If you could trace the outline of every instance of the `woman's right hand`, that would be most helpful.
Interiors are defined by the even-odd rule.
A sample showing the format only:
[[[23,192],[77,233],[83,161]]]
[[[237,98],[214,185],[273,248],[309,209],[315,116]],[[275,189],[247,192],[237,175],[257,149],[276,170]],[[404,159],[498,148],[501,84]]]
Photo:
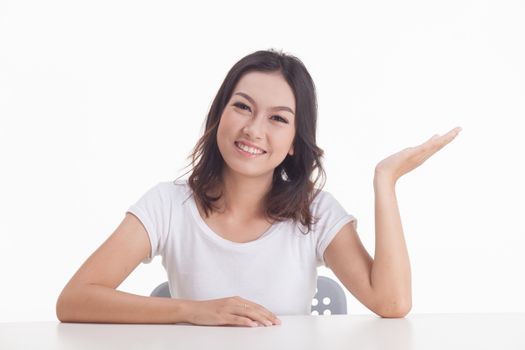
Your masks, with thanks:
[[[282,323],[277,316],[260,305],[237,296],[225,298],[200,301],[186,300],[188,302],[187,306],[188,322],[197,325],[226,325],[255,327],[259,325],[270,326]]]

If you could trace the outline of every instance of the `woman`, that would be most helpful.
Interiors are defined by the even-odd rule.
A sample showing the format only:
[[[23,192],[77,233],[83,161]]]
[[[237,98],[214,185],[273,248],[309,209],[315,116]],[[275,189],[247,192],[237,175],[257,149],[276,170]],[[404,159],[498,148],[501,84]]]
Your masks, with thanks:
[[[371,258],[358,237],[355,218],[347,213],[331,195],[320,190],[325,179],[321,161],[323,152],[316,144],[317,105],[314,84],[302,62],[295,57],[270,50],[256,52],[243,58],[232,67],[215,97],[206,121],[206,128],[192,155],[192,173],[187,181],[162,182],[150,189],[136,204],[132,205],[115,231],[84,263],[65,287],[57,302],[57,317],[64,322],[171,323],[185,322],[200,325],[235,325],[250,326],[279,324],[278,314],[308,314],[315,289],[317,266],[328,266],[348,290],[369,309],[383,317],[404,317],[411,309],[411,283],[410,266],[395,194],[395,184],[400,177],[417,167],[458,135],[459,127],[442,136],[436,135],[421,145],[406,149],[383,160],[376,167],[374,175],[376,240],[375,257]],[[146,297],[115,290],[140,262],[149,262],[156,255],[162,255],[173,298]]]

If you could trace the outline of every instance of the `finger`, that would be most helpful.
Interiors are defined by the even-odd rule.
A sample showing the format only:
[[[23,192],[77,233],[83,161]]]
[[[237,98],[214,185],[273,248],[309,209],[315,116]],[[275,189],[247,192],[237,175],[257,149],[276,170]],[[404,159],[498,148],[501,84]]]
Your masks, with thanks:
[[[267,318],[271,321],[273,322],[278,320],[277,316],[272,312],[261,305],[253,303],[252,304],[252,305],[255,309],[261,313]]]
[[[269,326],[273,325],[273,321],[270,316],[259,308],[255,307],[252,305],[245,304],[240,306],[240,310],[238,311],[240,315],[247,316],[254,321],[256,321],[260,324],[265,326]]]
[[[462,128],[461,127],[457,127],[450,130],[450,131],[445,134],[444,134],[442,138],[449,140],[451,140],[457,136],[462,130]]]
[[[457,127],[453,129],[448,132],[447,134],[451,134],[450,135],[453,140],[462,130],[462,128],[461,127]]]
[[[260,305],[247,300],[241,300],[240,311],[241,315],[247,315],[253,319],[251,320],[257,321],[261,324],[266,326],[270,326],[274,324],[280,324],[280,320],[278,320],[276,316]]]
[[[457,134],[455,135],[460,134],[458,133],[462,131],[462,127],[458,127],[460,126],[456,127],[450,130],[450,132],[454,132]]]
[[[243,326],[252,327],[256,327],[259,325],[258,324],[249,318],[243,316],[235,315],[230,315],[227,317],[226,324],[228,325]]]
[[[459,133],[462,129],[460,127],[456,127],[445,134],[441,136],[437,134],[433,135],[431,138],[421,145],[421,149],[428,151],[432,151],[434,153],[442,148],[453,140]]]
[[[437,139],[441,136],[437,134],[434,134],[434,135],[422,143],[414,147],[409,148],[409,149],[418,151],[416,150],[423,151],[429,149],[433,145],[434,145],[436,139]]]
[[[457,136],[462,129],[460,128],[462,127],[458,127],[454,128],[449,131],[439,138],[447,140],[451,140]]]
[[[239,300],[241,303],[242,305],[243,303],[245,304],[251,308],[256,310],[264,314],[269,317],[276,317],[273,313],[268,310],[261,305],[246,299],[239,298]]]
[[[422,156],[421,162],[425,162],[429,158],[448,144],[457,136],[461,130],[461,127],[456,127],[445,134],[441,136],[437,135],[437,134],[427,141],[428,145],[423,145],[425,146],[420,147],[421,152],[420,153],[421,158]]]
[[[281,322],[279,318],[274,314],[265,308],[263,306],[249,300],[244,299],[238,296],[231,298],[229,301],[235,305],[240,305],[244,307],[249,307],[252,309],[256,310],[261,313],[273,323],[276,324],[281,324]]]
[[[431,137],[427,142],[436,139],[446,139],[453,138],[458,135],[461,130],[462,132],[462,128],[461,127],[457,127],[452,129],[443,135],[436,134]]]
[[[280,324],[280,321],[276,315],[261,305],[251,302],[248,301],[249,304],[265,316],[271,322],[275,324]]]
[[[439,150],[452,141],[459,133],[462,129],[458,127],[451,130],[439,138],[439,142],[437,143],[437,147],[436,151]]]

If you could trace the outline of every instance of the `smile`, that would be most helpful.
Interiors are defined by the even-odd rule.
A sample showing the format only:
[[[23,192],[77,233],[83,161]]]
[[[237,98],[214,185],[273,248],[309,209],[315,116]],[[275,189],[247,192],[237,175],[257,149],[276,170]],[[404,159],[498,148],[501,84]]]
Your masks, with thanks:
[[[251,147],[239,142],[234,142],[235,145],[238,150],[242,151],[243,154],[252,156],[256,156],[261,155],[266,153],[266,151],[253,147]]]

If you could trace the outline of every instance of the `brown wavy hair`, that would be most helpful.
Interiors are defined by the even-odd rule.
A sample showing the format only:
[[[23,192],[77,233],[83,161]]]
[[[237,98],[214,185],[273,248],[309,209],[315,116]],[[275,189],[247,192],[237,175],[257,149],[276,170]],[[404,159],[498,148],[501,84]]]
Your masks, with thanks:
[[[221,197],[222,173],[224,161],[217,145],[217,131],[222,113],[241,77],[246,73],[255,71],[272,73],[277,72],[281,74],[294,92],[296,110],[296,134],[293,142],[294,156],[288,155],[275,169],[273,173],[272,187],[264,198],[265,212],[268,218],[277,221],[291,220],[301,223],[306,229],[305,234],[309,232],[316,220],[310,210],[311,203],[324,185],[326,177],[321,161],[324,151],[316,145],[317,103],[315,85],[305,66],[297,57],[270,49],[257,51],[244,57],[230,69],[211,105],[205,124],[205,130],[190,156],[192,172],[188,181],[195,197],[207,215],[217,209],[215,203]]]

